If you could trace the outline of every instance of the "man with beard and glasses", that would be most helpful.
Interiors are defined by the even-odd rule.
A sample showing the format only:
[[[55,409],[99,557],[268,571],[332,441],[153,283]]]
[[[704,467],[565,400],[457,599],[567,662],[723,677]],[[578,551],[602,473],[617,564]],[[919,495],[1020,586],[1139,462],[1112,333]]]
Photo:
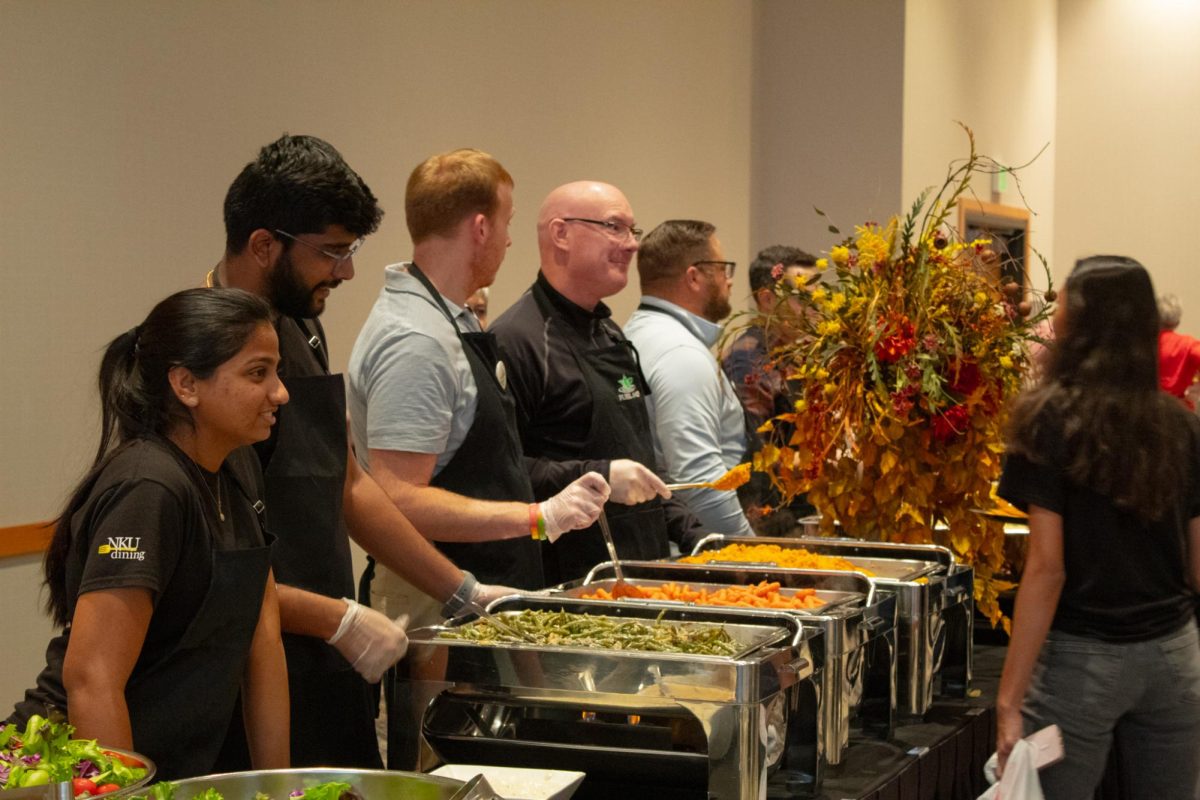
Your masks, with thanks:
[[[383,215],[372,192],[331,145],[314,137],[285,135],[262,149],[233,182],[225,198],[226,252],[207,277],[206,285],[238,287],[266,298],[274,308],[281,358],[280,374],[291,398],[266,441],[255,447],[265,473],[268,527],[275,538],[272,557],[276,577],[291,699],[291,760],[293,766],[382,767],[374,727],[377,700],[370,685],[403,656],[407,643],[403,626],[356,602],[348,533],[373,557],[445,605],[442,612],[450,616],[471,601],[484,602],[509,591],[479,584],[434,549],[396,508],[385,493],[358,465],[348,443],[345,392],[342,375],[330,373],[325,335],[318,319],[332,290],[354,276],[353,258],[364,238],[376,230]],[[242,754],[235,726],[222,767],[237,768]]]
[[[707,482],[716,480],[729,469],[748,459],[747,418],[734,388],[711,351],[722,331],[719,322],[731,313],[730,298],[735,262],[726,261],[713,224],[692,220],[668,220],[649,232],[641,244],[636,261],[643,295],[624,330],[641,355],[642,368],[652,391],[649,401],[657,459],[671,483]],[[735,492],[695,489],[677,493],[709,532],[742,535],[754,535]]]

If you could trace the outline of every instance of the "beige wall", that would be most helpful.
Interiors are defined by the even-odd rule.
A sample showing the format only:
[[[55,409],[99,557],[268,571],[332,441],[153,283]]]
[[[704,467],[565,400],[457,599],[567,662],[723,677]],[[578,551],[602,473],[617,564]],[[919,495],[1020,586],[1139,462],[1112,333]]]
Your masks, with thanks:
[[[1157,291],[1178,293],[1184,309],[1180,330],[1200,337],[1200,285],[1194,259],[1195,216],[1200,210],[1200,57],[1200,4],[1175,0],[1059,0],[1058,158],[1056,176],[1057,257],[1064,275],[1076,258],[1110,251],[1140,259],[1152,273]]]
[[[989,175],[977,175],[969,190],[977,199],[1031,210],[1030,242],[1053,265],[1056,239],[1054,166],[1060,148],[1055,140],[1056,77],[1055,0],[915,0],[907,4],[904,37],[903,203],[909,204],[927,187],[941,188],[949,162],[968,156],[968,141],[957,120],[974,130],[977,152],[1010,166],[1034,162],[1021,169],[1002,195],[993,194]],[[1034,286],[1044,286],[1045,274],[1036,263],[1029,266]]]
[[[406,257],[410,246],[403,220],[403,186],[411,167],[430,153],[467,145],[487,149],[505,164],[517,181],[513,245],[492,297],[495,313],[509,305],[532,280],[536,269],[533,227],[537,204],[558,183],[583,177],[609,180],[626,190],[639,220],[648,227],[670,216],[697,216],[718,222],[725,247],[738,254],[748,249],[751,20],[740,0],[664,0],[594,4],[543,0],[455,2],[91,2],[87,0],[6,0],[0,3],[0,257],[5,274],[0,299],[0,441],[4,442],[0,527],[51,517],[90,457],[96,433],[94,378],[102,343],[141,320],[152,304],[171,291],[199,283],[222,250],[221,200],[230,181],[261,145],[285,132],[318,134],[334,143],[377,193],[388,214],[357,260],[358,278],[338,289],[325,316],[336,365],[342,366],[379,286],[383,264]],[[0,603],[20,628],[6,636],[0,682],[0,710],[34,677],[50,629],[37,612],[38,564],[32,558],[0,562]],[[613,302],[623,322],[636,301],[636,285]]]
[[[85,0],[0,0],[0,368],[0,527],[50,517],[88,460],[95,435],[94,376],[101,344],[139,320],[154,301],[173,290],[198,283],[221,250],[220,203],[228,183],[259,146],[285,131],[319,134],[335,143],[372,186],[390,215],[356,261],[360,277],[337,290],[326,318],[336,365],[342,365],[377,290],[381,265],[406,256],[402,185],[412,165],[431,152],[472,144],[496,154],[517,178],[514,243],[493,295],[496,312],[508,306],[533,277],[533,213],[543,194],[561,181],[592,176],[622,185],[647,228],[670,216],[698,216],[718,223],[726,250],[743,265],[758,247],[781,240],[824,251],[833,240],[810,210],[819,204],[847,231],[858,221],[895,214],[964,150],[955,118],[973,125],[982,152],[1017,163],[1052,145],[1025,174],[1026,199],[1035,212],[1033,243],[1051,257],[1059,279],[1077,256],[1108,249],[1144,258],[1159,285],[1184,299],[1184,329],[1200,334],[1200,287],[1186,261],[1200,175],[1200,151],[1193,141],[1200,113],[1200,9],[1180,0],[804,0],[629,0],[601,5],[534,0],[371,2],[89,2]],[[0,561],[0,602],[10,622],[0,679],[0,714],[36,672],[49,627],[38,611],[36,557]],[[633,308],[635,287],[614,300],[619,321]]]
[[[904,3],[881,3],[870,0],[767,0],[755,4],[754,53],[751,251],[745,256],[748,262],[759,249],[774,244],[791,244],[814,253],[825,252],[842,238],[826,230],[831,221],[845,233],[853,232],[854,224],[895,214],[901,200],[901,128],[904,92]],[[815,205],[829,216],[823,220],[814,210]]]

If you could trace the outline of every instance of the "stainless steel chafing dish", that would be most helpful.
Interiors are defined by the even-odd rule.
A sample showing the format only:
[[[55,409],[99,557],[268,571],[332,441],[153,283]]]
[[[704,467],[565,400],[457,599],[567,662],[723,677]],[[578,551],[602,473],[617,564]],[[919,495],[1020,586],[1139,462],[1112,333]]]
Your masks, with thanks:
[[[818,554],[841,556],[874,573],[873,584],[897,593],[897,713],[906,717],[920,716],[927,712],[936,694],[957,697],[965,696],[971,679],[971,652],[974,621],[973,570],[968,566],[957,563],[949,549],[934,545],[908,545],[838,538],[808,537],[788,538],[736,537],[714,534],[700,540],[693,553],[718,549],[729,544],[769,544],[791,549],[803,548]]]
[[[640,587],[655,587],[670,583],[686,584],[695,590],[778,581],[783,595],[798,589],[813,589],[823,605],[809,609],[784,609],[782,613],[795,614],[823,631],[824,636],[812,642],[820,699],[820,730],[821,754],[828,764],[840,764],[849,740],[852,727],[885,739],[891,736],[895,718],[896,664],[895,634],[896,618],[896,594],[877,590],[866,576],[851,572],[780,570],[751,565],[697,565],[668,562],[620,562],[626,582]],[[610,592],[616,581],[611,563],[598,565],[586,578],[560,586],[555,590],[575,598],[602,588]],[[672,601],[626,599],[621,602],[668,606]]]
[[[735,799],[765,797],[768,772],[783,773],[797,793],[813,793],[818,781],[817,704],[812,643],[822,635],[819,629],[803,625],[796,615],[693,607],[669,607],[551,597],[501,598],[489,610],[503,620],[527,608],[722,627],[743,647],[732,657],[570,647],[524,643],[487,644],[438,637],[463,620],[409,632],[408,670],[393,685],[394,708],[412,716],[389,721],[389,761],[415,759],[418,731],[439,756],[453,762],[578,770],[598,779],[613,775],[628,783],[697,788],[711,798]]]

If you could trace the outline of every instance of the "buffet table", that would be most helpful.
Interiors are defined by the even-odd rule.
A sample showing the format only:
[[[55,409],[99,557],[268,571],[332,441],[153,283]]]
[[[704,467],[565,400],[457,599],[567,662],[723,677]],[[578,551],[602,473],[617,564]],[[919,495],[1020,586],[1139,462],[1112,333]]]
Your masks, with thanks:
[[[842,763],[827,769],[818,800],[974,800],[988,787],[982,768],[994,749],[995,731],[994,700],[1006,650],[1004,644],[977,644],[974,654],[974,674],[971,697],[961,700],[937,700],[923,721],[898,725],[890,743],[868,738],[853,738]],[[591,775],[574,796],[575,800],[588,800],[639,797],[637,789],[610,779],[619,776],[620,765],[614,765],[613,775]],[[1118,800],[1132,796],[1121,789],[1121,777],[1113,759],[1094,800]],[[694,799],[694,794],[665,792],[656,786],[654,796],[658,800]],[[767,797],[781,798],[789,795],[780,787],[773,787]],[[999,637],[987,630],[979,638],[991,641]]]
[[[1005,650],[1001,645],[976,646],[971,696],[960,700],[941,699],[935,702],[923,721],[898,725],[892,741],[853,740],[843,763],[828,769],[819,797],[834,800],[849,798],[868,800],[973,800],[987,787],[982,767],[994,749],[995,732],[994,699]]]

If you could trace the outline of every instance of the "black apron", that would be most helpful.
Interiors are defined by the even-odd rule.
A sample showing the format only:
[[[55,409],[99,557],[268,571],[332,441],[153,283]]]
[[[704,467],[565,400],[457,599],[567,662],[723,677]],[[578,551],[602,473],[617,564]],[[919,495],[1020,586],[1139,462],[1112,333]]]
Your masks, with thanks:
[[[425,288],[454,328],[463,346],[477,389],[475,416],[469,431],[453,457],[432,479],[430,485],[479,500],[533,502],[534,496],[518,435],[515,400],[499,377],[504,370],[493,333],[461,331],[438,291],[416,265],[412,264],[408,270]],[[545,588],[538,543],[528,535],[495,541],[466,543],[433,542],[439,551],[461,568],[471,571],[480,582],[524,589]]]
[[[211,773],[216,769],[226,728],[235,725],[244,731],[237,700],[246,660],[258,619],[270,564],[270,539],[262,522],[263,507],[245,487],[258,488],[256,480],[240,480],[233,465],[227,462],[227,483],[249,501],[244,509],[232,501],[228,512],[244,525],[251,515],[262,534],[262,544],[231,550],[217,550],[215,530],[220,524],[214,509],[202,498],[204,533],[212,543],[210,582],[196,614],[170,651],[155,655],[141,654],[124,689],[135,750],[156,761],[158,777],[170,780]],[[47,648],[47,666],[39,676],[37,689],[28,691],[7,721],[23,726],[32,714],[51,716],[57,712],[70,716],[69,700],[62,683],[62,671],[71,633],[69,625]],[[197,485],[197,499],[209,492],[195,465],[169,447]]]
[[[315,321],[282,318],[277,325],[288,404],[280,407],[273,437],[256,448],[263,462],[271,531],[277,536],[272,559],[278,583],[335,598],[353,598],[354,584],[349,541],[342,504],[348,454],[344,381],[340,374],[330,375],[321,328]],[[284,633],[283,640],[287,659],[291,706],[291,758],[293,767],[318,766],[378,768],[382,765],[374,730],[377,702],[370,687],[333,646],[316,637]]]
[[[238,478],[229,481],[253,505],[264,539],[264,545],[234,550],[214,550],[212,554],[212,579],[202,604],[175,648],[156,663],[140,666],[125,688],[135,750],[149,756],[157,764],[157,778],[171,780],[211,773],[236,707],[247,657],[259,617],[270,564],[270,539],[262,520],[262,504],[250,496]],[[219,525],[214,510],[205,505],[209,525]],[[163,701],[167,697],[187,698],[181,706]],[[160,748],[164,741],[175,745],[168,753]]]
[[[644,398],[651,392],[639,365],[636,349],[616,331],[609,330],[620,341],[612,346],[582,350],[569,346],[593,401],[589,435],[577,457],[602,460],[631,459],[653,470],[655,462],[651,425]],[[620,559],[637,560],[665,558],[669,553],[666,519],[661,500],[657,498],[632,506],[609,502],[604,509]],[[554,546],[543,544],[543,562],[548,582],[559,583],[582,577],[594,566],[611,559],[597,524],[583,531],[571,533]],[[548,301],[534,292],[539,308],[548,317],[555,315]]]

